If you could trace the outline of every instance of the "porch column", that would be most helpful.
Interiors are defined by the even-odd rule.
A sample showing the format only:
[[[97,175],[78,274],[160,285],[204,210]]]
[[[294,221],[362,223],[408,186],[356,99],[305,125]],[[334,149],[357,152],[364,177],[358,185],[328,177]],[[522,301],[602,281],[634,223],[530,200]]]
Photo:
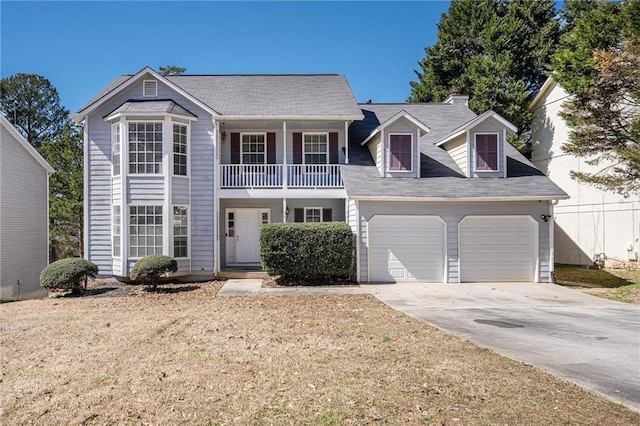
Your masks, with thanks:
[[[287,199],[285,198],[283,198],[282,211],[283,219],[283,223],[286,223],[287,221],[287,215],[286,211],[287,207]]]
[[[345,121],[345,164],[349,164],[349,139],[348,132],[349,122],[347,121]]]
[[[287,122],[283,120],[283,161],[282,165],[283,181],[282,179],[283,188],[288,188],[288,177],[287,154]]]

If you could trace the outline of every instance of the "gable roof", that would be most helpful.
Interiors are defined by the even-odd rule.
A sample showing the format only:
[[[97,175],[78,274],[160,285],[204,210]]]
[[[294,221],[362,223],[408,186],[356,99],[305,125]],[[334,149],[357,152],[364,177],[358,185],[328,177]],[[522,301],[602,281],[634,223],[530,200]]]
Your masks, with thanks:
[[[424,124],[417,119],[409,113],[403,109],[385,121],[374,129],[371,133],[365,140],[361,142],[361,145],[365,145],[371,140],[375,137],[375,135],[383,131],[387,127],[402,118],[404,118],[408,120],[418,127],[422,131],[420,136],[422,136],[430,131],[429,127]]]
[[[517,127],[500,115],[492,110],[488,110],[482,114],[459,126],[448,133],[439,140],[435,142],[436,146],[441,146],[463,134],[468,130],[484,121],[490,117],[496,119],[506,127],[514,132],[517,132]]]
[[[530,105],[530,108],[535,108],[541,101],[545,97],[547,93],[555,87],[557,83],[552,77],[548,77],[541,87],[533,100]]]
[[[178,104],[171,100],[155,100],[151,101],[147,100],[138,100],[134,101],[127,101],[105,116],[105,117],[109,117],[113,115],[124,113],[142,114],[147,113],[165,113],[185,116],[192,118],[196,118],[196,116],[192,113]]]
[[[330,74],[316,75],[195,75],[161,76],[150,68],[146,67],[133,76],[120,76],[78,111],[76,117],[84,115],[94,107],[129,86],[143,75],[149,73],[160,81],[181,92],[189,98],[202,104],[215,115],[221,115],[228,119],[321,119],[354,120],[361,119],[362,115],[347,81],[343,75]]]
[[[568,198],[567,194],[549,179],[510,144],[505,144],[505,151],[507,158],[507,178],[467,178],[447,152],[435,144],[453,131],[479,118],[464,104],[361,104],[365,120],[353,122],[349,130],[349,165],[341,165],[344,186],[349,197],[359,199],[398,200],[416,199],[427,200],[535,200]],[[382,178],[367,147],[360,144],[373,130],[403,109],[409,112],[430,128],[430,132],[420,138],[420,148],[421,178]]]
[[[0,114],[0,121],[3,127],[5,127],[10,133],[39,164],[50,174],[56,172],[43,157],[39,153],[19,132],[9,121],[6,117]]]

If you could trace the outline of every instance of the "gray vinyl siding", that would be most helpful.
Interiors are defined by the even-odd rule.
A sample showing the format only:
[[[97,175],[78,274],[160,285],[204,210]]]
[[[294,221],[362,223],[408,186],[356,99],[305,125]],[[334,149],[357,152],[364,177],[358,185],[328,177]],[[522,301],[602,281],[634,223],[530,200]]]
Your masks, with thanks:
[[[48,265],[48,247],[47,172],[42,166],[14,137],[4,126],[0,126],[2,130],[0,149],[0,300],[5,301],[46,296],[47,291],[39,286],[39,273]]]
[[[113,200],[115,205],[116,203],[117,205],[116,200],[121,200],[122,190],[122,181],[121,177],[114,177],[112,180],[112,202]]]
[[[189,204],[189,178],[179,177],[174,176],[172,179],[172,204],[175,205],[185,205],[185,206]]]
[[[539,223],[539,278],[541,282],[549,282],[549,273],[550,269],[549,260],[549,224],[540,220],[542,214],[549,214],[549,206],[548,202],[529,201],[525,202],[406,202],[359,201],[360,229],[361,234],[358,246],[360,253],[359,261],[360,277],[362,282],[368,282],[368,248],[367,223],[375,215],[438,215],[447,223],[447,256],[448,282],[455,283],[459,282],[458,255],[458,224],[465,216],[474,215],[487,215],[491,216],[510,215],[529,215]]]
[[[211,115],[162,84],[158,85],[158,98],[142,98],[143,77],[136,84],[110,99],[88,117],[88,178],[86,184],[89,188],[89,198],[86,203],[88,210],[88,220],[85,227],[89,242],[86,248],[86,257],[98,265],[100,275],[112,275],[111,218],[112,195],[117,195],[117,189],[112,186],[111,167],[111,123],[105,122],[104,117],[128,100],[149,100],[169,98],[198,117],[198,121],[192,122],[190,126],[191,137],[189,151],[190,161],[191,197],[192,203],[189,207],[191,216],[191,263],[193,272],[212,273],[214,266],[214,167],[213,126]],[[164,175],[152,176],[128,175],[127,199],[130,203],[142,205],[147,204],[154,205],[161,204],[164,200]],[[171,182],[174,186],[172,204],[188,204],[188,182],[185,190],[184,179],[174,177]],[[123,205],[123,227],[128,219],[128,209]],[[131,268],[132,261],[124,260],[124,264]],[[170,212],[164,212],[165,218],[169,218]]]

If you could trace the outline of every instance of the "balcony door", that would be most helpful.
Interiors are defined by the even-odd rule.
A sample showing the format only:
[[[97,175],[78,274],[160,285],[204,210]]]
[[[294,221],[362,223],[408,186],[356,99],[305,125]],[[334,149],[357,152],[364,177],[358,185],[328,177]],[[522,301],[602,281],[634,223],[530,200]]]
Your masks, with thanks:
[[[238,208],[238,209],[226,209],[226,218],[227,252],[226,256],[227,264],[260,264],[259,239],[261,225],[269,222],[269,209]]]

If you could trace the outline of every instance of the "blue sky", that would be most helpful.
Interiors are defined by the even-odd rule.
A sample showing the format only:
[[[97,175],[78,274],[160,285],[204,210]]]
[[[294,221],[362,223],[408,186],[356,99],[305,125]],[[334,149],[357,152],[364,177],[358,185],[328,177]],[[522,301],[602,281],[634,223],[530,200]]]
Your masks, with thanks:
[[[404,102],[410,93],[410,81],[415,79],[414,70],[424,55],[424,47],[435,43],[440,15],[449,8],[449,1],[378,2],[216,2],[212,1],[194,2],[163,1],[111,2],[78,1],[72,2],[18,2],[2,0],[0,4],[1,22],[1,77],[7,77],[19,72],[40,74],[49,79],[60,93],[62,105],[74,112],[120,74],[135,73],[147,65],[157,70],[159,66],[171,64],[187,67],[187,74],[333,73],[345,74],[359,103],[371,99],[375,102]]]

